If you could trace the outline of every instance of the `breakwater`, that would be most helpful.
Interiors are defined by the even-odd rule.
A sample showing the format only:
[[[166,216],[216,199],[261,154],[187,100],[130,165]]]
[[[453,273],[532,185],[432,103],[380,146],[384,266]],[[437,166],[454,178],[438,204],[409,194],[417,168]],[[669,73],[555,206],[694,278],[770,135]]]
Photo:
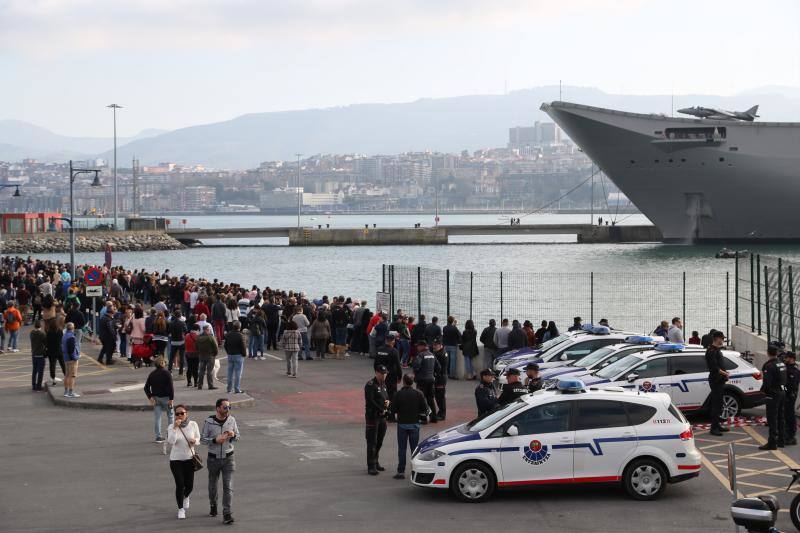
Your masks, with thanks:
[[[77,252],[100,252],[105,250],[107,244],[111,243],[113,251],[145,251],[176,250],[186,248],[181,243],[162,231],[80,231],[75,233],[75,247]],[[0,243],[2,254],[16,254],[53,253],[69,252],[70,244],[69,233],[53,232],[54,233],[20,234],[3,234]]]

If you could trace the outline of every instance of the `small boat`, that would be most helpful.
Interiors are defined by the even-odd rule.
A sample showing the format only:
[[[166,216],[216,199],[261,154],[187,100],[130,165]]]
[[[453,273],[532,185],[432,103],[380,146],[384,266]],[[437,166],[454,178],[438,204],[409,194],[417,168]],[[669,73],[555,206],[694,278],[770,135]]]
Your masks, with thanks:
[[[727,248],[723,248],[715,254],[715,258],[732,259],[737,257],[744,258],[751,256],[749,250],[738,250],[738,251]]]

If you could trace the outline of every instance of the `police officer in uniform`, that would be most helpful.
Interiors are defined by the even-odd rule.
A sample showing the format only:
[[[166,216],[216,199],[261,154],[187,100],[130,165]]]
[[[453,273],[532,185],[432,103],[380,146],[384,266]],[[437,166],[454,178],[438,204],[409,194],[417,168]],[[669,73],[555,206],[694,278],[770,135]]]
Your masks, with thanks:
[[[364,388],[365,404],[365,410],[368,474],[376,475],[386,469],[379,464],[379,454],[387,428],[386,417],[389,402],[385,382],[388,371],[382,364],[375,369],[375,377],[366,383]]]
[[[434,389],[435,376],[442,371],[436,358],[429,350],[425,340],[421,339],[416,342],[417,355],[414,361],[413,366],[417,388],[422,392],[426,399],[430,412],[430,423],[437,423],[435,406]]]
[[[498,401],[494,385],[494,373],[489,369],[485,369],[480,372],[480,382],[475,391],[476,402],[479,416],[483,415],[494,410],[498,406]]]
[[[796,434],[797,424],[795,410],[798,392],[798,387],[800,384],[800,369],[798,369],[796,362],[796,353],[787,351],[784,355],[784,362],[786,366],[787,377],[786,394],[784,408],[785,430],[785,445],[797,445]]]
[[[399,354],[395,347],[396,337],[394,332],[386,332],[384,343],[377,348],[374,363],[375,370],[380,366],[386,367],[388,371],[385,383],[390,403],[392,401],[397,390],[398,383],[402,376],[402,368],[400,363]],[[387,419],[390,423],[395,421],[395,417],[394,413],[390,412]]]
[[[535,363],[529,363],[525,368],[526,374],[525,385],[529,393],[532,393],[539,390],[543,388],[543,381],[539,374],[539,365]]]
[[[521,396],[528,394],[528,390],[520,380],[520,371],[516,368],[512,368],[506,371],[506,374],[508,382],[502,387],[501,395],[498,399],[498,404],[502,406],[506,405],[514,401]]]
[[[435,337],[432,342],[433,354],[437,361],[441,371],[435,375],[435,386],[434,393],[438,411],[436,414],[437,419],[443,421],[446,417],[446,389],[448,378],[447,374],[449,367],[449,355],[445,350],[441,337]]]
[[[771,344],[768,348],[768,359],[762,367],[763,380],[761,390],[767,397],[766,406],[767,423],[769,428],[769,437],[767,443],[759,447],[760,450],[773,450],[784,446],[784,416],[783,409],[785,398],[785,387],[787,383],[787,372],[785,364],[778,359],[778,348]]]
[[[709,401],[710,419],[711,427],[709,433],[712,435],[721,436],[723,432],[729,431],[729,429],[721,425],[722,419],[723,395],[725,382],[728,380],[728,373],[723,366],[723,356],[721,350],[724,343],[724,333],[713,329],[713,333],[709,334],[711,343],[707,348],[705,356],[707,367],[709,371],[709,383],[711,391]]]

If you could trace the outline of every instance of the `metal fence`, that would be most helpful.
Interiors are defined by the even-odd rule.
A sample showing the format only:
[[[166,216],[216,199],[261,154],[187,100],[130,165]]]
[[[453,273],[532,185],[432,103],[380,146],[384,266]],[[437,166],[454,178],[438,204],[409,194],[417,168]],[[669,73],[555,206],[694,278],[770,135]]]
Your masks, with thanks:
[[[774,256],[758,255],[741,256],[737,254],[735,276],[735,321],[737,325],[749,326],[753,332],[766,336],[768,340],[781,340],[795,350],[800,339],[800,323],[797,319],[797,310],[796,305],[800,305],[800,280],[796,279],[800,274],[800,264],[787,261]]]
[[[683,319],[687,339],[691,331],[707,332],[711,327],[727,332],[731,323],[732,279],[728,273],[665,272],[575,273],[496,272],[486,273],[441,270],[413,266],[383,265],[382,287],[390,296],[392,310],[401,309],[412,315],[438,316],[443,324],[445,316],[454,315],[462,325],[468,319],[472,319],[479,330],[492,318],[498,320],[504,318],[532,321],[537,328],[542,320],[554,320],[561,331],[572,325],[574,316],[581,316],[585,323],[607,318],[613,328],[649,334],[663,321],[678,316]]]

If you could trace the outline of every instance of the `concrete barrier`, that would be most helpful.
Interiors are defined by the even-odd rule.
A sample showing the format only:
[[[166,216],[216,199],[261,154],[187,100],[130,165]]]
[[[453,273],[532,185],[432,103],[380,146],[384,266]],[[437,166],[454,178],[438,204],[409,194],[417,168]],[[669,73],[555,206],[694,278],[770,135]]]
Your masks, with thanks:
[[[765,336],[760,336],[757,332],[752,332],[750,327],[735,325],[731,325],[731,338],[729,342],[735,350],[743,353],[748,351],[753,357],[753,364],[760,369],[766,360],[767,344],[767,340]]]
[[[447,229],[441,228],[372,228],[350,229],[317,229],[309,228],[293,229],[289,231],[289,246],[348,246],[371,245],[434,245],[447,244],[448,240]]]

